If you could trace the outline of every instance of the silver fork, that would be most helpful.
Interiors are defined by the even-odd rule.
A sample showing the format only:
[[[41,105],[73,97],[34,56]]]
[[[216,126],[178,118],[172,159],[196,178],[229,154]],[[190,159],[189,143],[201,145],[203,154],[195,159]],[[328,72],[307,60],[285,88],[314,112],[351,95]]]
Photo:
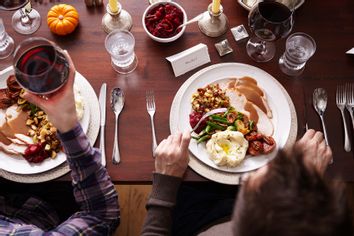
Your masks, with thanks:
[[[349,112],[351,117],[353,128],[354,131],[354,116],[353,112],[354,106],[354,84],[352,83],[349,84],[346,84],[346,95],[347,101],[346,108]]]
[[[336,98],[336,104],[338,108],[341,112],[342,118],[343,121],[345,134],[344,149],[346,152],[350,152],[351,150],[351,145],[349,139],[348,131],[346,122],[344,114],[344,110],[346,106],[346,93],[344,85],[339,85],[338,87],[337,85]]]
[[[154,153],[157,146],[155,131],[154,122],[154,116],[156,109],[155,105],[154,92],[153,90],[150,90],[146,92],[146,103],[147,111],[150,116],[151,125],[152,129],[152,153],[154,157]]]

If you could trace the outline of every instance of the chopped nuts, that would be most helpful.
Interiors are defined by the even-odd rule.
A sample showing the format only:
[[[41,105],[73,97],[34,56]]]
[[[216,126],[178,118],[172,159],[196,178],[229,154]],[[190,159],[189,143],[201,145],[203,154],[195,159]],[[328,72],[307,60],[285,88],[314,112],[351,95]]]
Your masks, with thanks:
[[[204,88],[199,88],[196,93],[195,92],[192,96],[192,106],[193,110],[197,112],[204,113],[216,108],[227,107],[229,106],[229,99],[221,89],[220,90],[219,84],[211,84],[213,85],[209,85]]]
[[[49,152],[51,158],[55,158],[57,155],[57,153],[61,151],[61,147],[60,142],[56,137],[57,129],[49,122],[46,114],[41,110],[37,110],[33,113],[28,110],[29,104],[24,99],[20,98],[18,100],[18,104],[22,103],[21,108],[28,112],[29,117],[26,121],[26,124],[29,128],[28,134],[32,139],[35,144],[40,142],[41,143],[45,143],[44,151],[45,150]],[[23,99],[25,102],[21,103]]]

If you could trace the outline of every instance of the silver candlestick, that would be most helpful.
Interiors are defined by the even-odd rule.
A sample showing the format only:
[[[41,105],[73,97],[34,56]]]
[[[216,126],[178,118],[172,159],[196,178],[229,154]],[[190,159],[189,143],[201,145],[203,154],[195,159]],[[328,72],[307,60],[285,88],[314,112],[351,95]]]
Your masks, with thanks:
[[[204,14],[202,18],[198,21],[198,25],[201,32],[210,37],[217,37],[223,34],[227,31],[229,27],[228,24],[228,20],[226,16],[223,12],[223,8],[221,4],[220,7],[220,11],[217,13],[213,13],[212,10],[212,5],[211,3],[208,7],[208,11],[204,12]]]
[[[108,33],[112,32],[112,31],[117,29],[130,31],[130,28],[131,30],[133,24],[131,15],[126,11],[123,8],[122,10],[122,6],[119,2],[118,5],[118,11],[116,12],[112,12],[108,3],[106,9],[107,13],[103,16],[102,21],[102,26],[105,32]]]

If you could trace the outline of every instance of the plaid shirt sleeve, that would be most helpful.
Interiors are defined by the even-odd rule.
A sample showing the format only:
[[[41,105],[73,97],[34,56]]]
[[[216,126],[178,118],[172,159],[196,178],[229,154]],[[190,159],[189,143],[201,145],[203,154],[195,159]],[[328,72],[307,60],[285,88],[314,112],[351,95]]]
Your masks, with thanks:
[[[118,197],[114,187],[106,170],[100,163],[100,152],[91,146],[79,123],[76,127],[68,132],[58,134],[64,148],[71,171],[72,181],[76,202],[80,205],[81,210],[77,212],[64,222],[50,231],[45,232],[41,229],[33,225],[19,224],[15,224],[11,223],[11,219],[8,219],[8,223],[6,227],[3,220],[0,229],[0,234],[23,235],[63,235],[67,236],[74,235],[110,235],[116,228],[120,221],[120,214],[118,202]]]
[[[72,181],[74,191],[74,195],[77,202],[81,207],[81,211],[76,213],[56,228],[53,232],[57,232],[64,235],[109,235],[114,231],[119,223],[120,217],[120,213],[118,203],[118,197],[114,187],[106,170],[101,164],[99,151],[91,146],[80,125],[77,125],[74,129],[66,133],[59,135],[65,150],[71,171]]]

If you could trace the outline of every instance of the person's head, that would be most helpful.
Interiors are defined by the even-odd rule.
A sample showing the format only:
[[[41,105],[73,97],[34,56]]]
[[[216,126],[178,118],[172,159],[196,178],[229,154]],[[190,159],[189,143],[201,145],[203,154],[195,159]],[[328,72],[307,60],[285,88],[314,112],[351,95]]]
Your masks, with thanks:
[[[314,165],[305,165],[303,155],[297,152],[287,155],[283,152],[279,152],[276,158],[266,167],[259,170],[247,179],[238,196],[233,218],[233,229],[234,235],[241,236],[258,236],[263,235],[278,236],[282,235],[291,236],[322,236],[339,235],[344,236],[353,234],[352,216],[344,190],[344,186],[338,182],[326,181],[323,176]]]

